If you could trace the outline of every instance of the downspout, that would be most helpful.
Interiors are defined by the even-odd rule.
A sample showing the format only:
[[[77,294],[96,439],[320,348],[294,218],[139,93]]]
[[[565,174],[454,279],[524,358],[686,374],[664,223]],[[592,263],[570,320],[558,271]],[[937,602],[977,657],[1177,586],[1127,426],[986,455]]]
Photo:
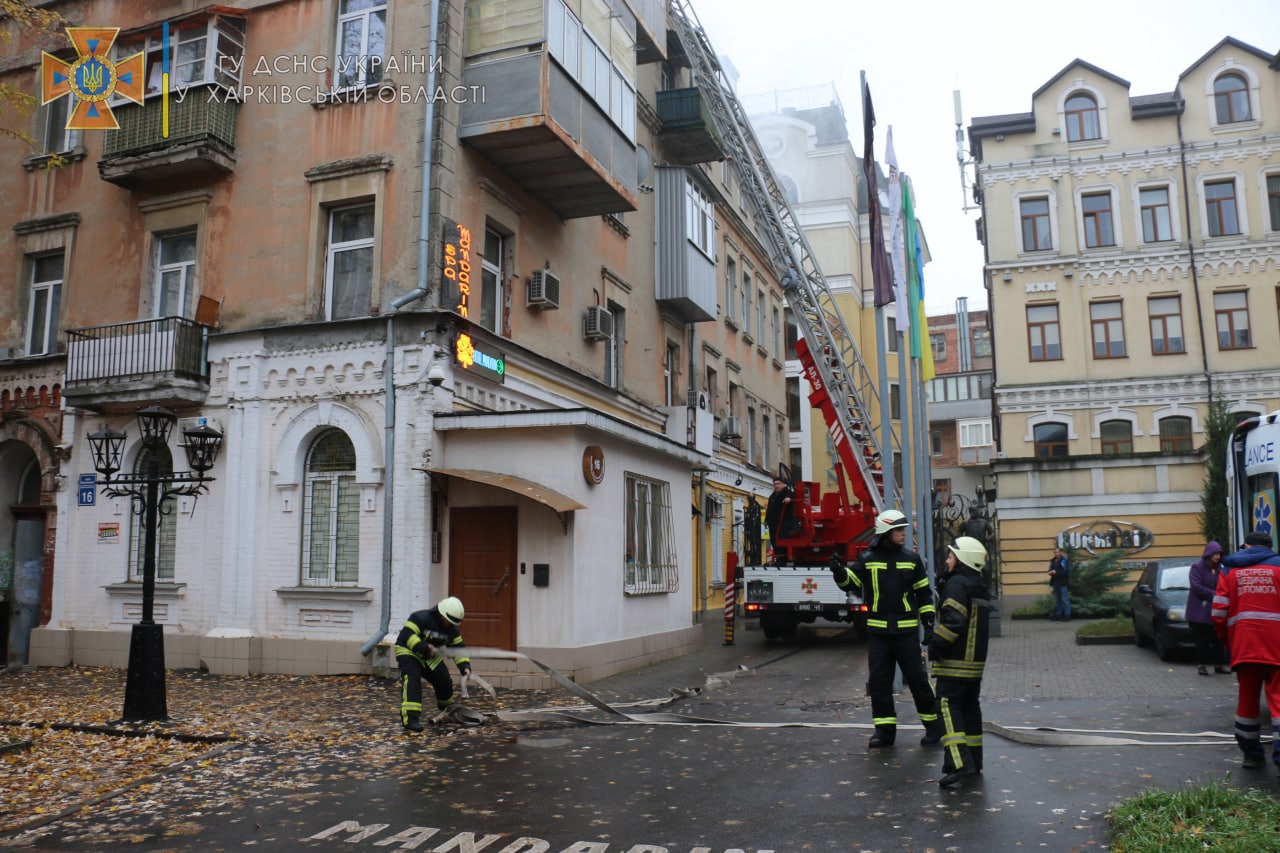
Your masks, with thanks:
[[[435,105],[434,98],[428,97],[425,105],[422,153],[422,172],[418,250],[418,276],[416,289],[398,297],[390,303],[391,312],[387,318],[385,360],[385,386],[384,465],[385,483],[384,498],[380,620],[378,630],[360,647],[361,656],[368,656],[388,632],[391,618],[391,591],[393,556],[394,470],[396,402],[394,375],[394,321],[397,311],[427,295],[430,227],[430,198],[434,137]],[[426,91],[434,93],[436,86],[436,60],[438,53],[438,23],[440,0],[432,0],[430,18]],[[428,491],[427,519],[431,518],[430,495]]]
[[[1185,102],[1179,98],[1176,120],[1179,145],[1180,164],[1183,184],[1183,197],[1190,271],[1197,316],[1197,328],[1201,347],[1203,371],[1207,382],[1207,396],[1211,403],[1213,399],[1213,380],[1208,364],[1204,322],[1199,289],[1196,259],[1191,231],[1192,224],[1189,198],[1190,192],[1185,146],[1181,118]]]

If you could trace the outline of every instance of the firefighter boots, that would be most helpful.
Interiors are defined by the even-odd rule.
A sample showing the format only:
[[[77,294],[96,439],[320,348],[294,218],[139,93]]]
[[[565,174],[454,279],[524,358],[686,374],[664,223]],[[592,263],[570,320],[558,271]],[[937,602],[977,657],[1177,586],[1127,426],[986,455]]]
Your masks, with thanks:
[[[409,713],[404,724],[404,728],[408,731],[413,732],[421,732],[425,729],[418,713]]]
[[[893,747],[896,736],[896,727],[884,726],[877,726],[875,732],[868,743],[869,749]]]
[[[920,744],[926,746],[939,743],[945,733],[945,728],[943,724],[939,719],[934,721],[925,723],[925,735],[920,739]]]

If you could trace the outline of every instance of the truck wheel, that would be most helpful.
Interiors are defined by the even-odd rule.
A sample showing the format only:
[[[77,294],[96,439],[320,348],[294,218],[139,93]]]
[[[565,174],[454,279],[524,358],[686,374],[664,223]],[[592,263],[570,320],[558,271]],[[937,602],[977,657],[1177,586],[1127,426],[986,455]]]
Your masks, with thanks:
[[[760,621],[760,627],[766,639],[771,640],[777,639],[783,632],[782,618],[777,614],[767,611],[761,614]]]
[[[783,639],[790,640],[796,636],[799,624],[798,620],[792,619],[785,621],[781,628],[781,635]]]

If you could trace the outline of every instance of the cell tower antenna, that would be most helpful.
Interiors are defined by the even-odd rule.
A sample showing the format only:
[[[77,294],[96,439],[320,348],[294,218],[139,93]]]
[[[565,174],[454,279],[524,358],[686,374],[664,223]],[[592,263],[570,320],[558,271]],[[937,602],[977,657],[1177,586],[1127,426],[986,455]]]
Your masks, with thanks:
[[[956,88],[953,92],[954,105],[956,153],[962,192],[962,211],[966,213],[972,210],[980,209],[980,192],[976,183],[976,169],[973,187],[974,204],[969,204],[969,184],[967,178],[966,168],[974,163],[964,145],[963,116],[960,90]]]

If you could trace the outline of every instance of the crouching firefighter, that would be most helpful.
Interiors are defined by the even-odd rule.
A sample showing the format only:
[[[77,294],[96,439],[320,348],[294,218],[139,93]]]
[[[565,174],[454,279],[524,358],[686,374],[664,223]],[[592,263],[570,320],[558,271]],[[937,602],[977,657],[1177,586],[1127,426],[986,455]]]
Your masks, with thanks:
[[[904,681],[910,689],[918,715],[926,730],[921,745],[935,744],[942,738],[942,727],[937,715],[935,697],[922,659],[920,630],[923,625],[927,634],[934,626],[935,608],[926,568],[919,554],[904,547],[908,518],[901,512],[890,508],[876,517],[875,532],[879,538],[848,568],[838,554],[828,563],[833,577],[841,590],[854,589],[868,605],[867,630],[868,676],[867,690],[870,698],[875,731],[869,742],[869,748],[892,747],[896,741],[897,721],[893,691],[895,669],[901,669]]]
[[[982,543],[971,537],[958,537],[950,547],[946,562],[948,573],[942,585],[935,629],[927,639],[928,655],[936,681],[940,715],[944,728],[942,740],[944,755],[940,785],[947,788],[963,778],[980,773],[983,765],[983,727],[980,692],[989,642],[990,594],[981,574],[988,554]]]
[[[396,659],[401,675],[401,694],[400,717],[405,730],[422,732],[422,679],[427,678],[434,690],[437,708],[443,710],[455,702],[453,683],[440,649],[447,647],[457,649],[465,647],[458,627],[464,616],[464,607],[459,599],[451,596],[443,599],[433,608],[416,611],[410,615],[398,635],[395,648]],[[455,656],[455,663],[464,679],[471,671],[470,659],[464,656]]]

